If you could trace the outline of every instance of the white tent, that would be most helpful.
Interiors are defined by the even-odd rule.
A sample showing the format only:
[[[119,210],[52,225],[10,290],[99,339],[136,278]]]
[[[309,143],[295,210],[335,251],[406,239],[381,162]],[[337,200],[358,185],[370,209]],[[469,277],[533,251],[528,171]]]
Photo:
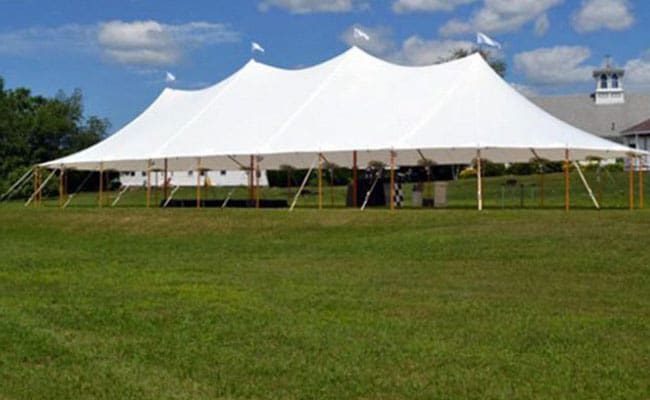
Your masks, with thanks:
[[[310,68],[295,70],[280,69],[252,61],[227,79],[211,87],[196,91],[165,89],[150,107],[132,122],[107,139],[83,151],[42,165],[49,168],[96,170],[145,170],[150,164],[159,170],[167,159],[169,170],[190,170],[198,167],[219,170],[240,168],[248,165],[252,154],[258,157],[262,169],[274,169],[284,164],[299,168],[309,167],[320,153],[329,161],[342,166],[352,166],[352,152],[357,150],[359,166],[372,161],[389,162],[393,150],[400,165],[415,165],[424,158],[439,164],[463,164],[471,162],[480,150],[482,158],[497,162],[526,162],[536,157],[554,161],[564,160],[567,150],[571,160],[582,160],[588,157],[614,158],[645,154],[587,133],[558,120],[530,102],[499,77],[478,54],[445,64],[420,67],[399,66],[376,58],[357,48],[352,48],[335,58]]]

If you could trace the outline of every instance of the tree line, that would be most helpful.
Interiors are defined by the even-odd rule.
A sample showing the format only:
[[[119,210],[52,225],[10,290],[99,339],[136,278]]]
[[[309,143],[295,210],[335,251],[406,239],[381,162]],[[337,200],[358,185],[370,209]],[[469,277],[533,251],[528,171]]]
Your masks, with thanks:
[[[37,164],[48,161],[79,151],[100,141],[107,136],[110,125],[109,120],[93,116],[86,117],[84,113],[82,92],[78,89],[67,95],[61,90],[53,97],[35,95],[27,88],[6,89],[2,77],[0,77],[0,193],[4,191],[27,170]]]

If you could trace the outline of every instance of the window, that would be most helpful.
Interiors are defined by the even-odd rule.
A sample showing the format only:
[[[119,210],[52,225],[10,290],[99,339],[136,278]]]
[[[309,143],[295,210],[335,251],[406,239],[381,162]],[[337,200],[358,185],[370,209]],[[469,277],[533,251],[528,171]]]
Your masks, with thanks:
[[[205,171],[203,170],[200,171],[200,176],[205,176]]]
[[[607,89],[608,85],[608,83],[607,76],[604,74],[602,74],[600,78],[600,85],[601,89]]]
[[[191,170],[189,171],[188,172],[188,176],[192,176],[193,175],[193,171]]]
[[[142,177],[145,177],[146,176],[146,172],[144,171],[142,171],[141,174]]]
[[[619,88],[619,79],[617,74],[613,74],[612,77],[612,88],[617,89]]]
[[[222,176],[225,176],[227,172],[226,170],[221,170],[221,172],[220,172]]]

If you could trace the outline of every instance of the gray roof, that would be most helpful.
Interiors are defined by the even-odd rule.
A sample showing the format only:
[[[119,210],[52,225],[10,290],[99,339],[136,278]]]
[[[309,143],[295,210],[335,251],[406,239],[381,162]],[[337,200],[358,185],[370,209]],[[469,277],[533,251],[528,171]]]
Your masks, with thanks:
[[[594,100],[591,96],[582,94],[578,95],[539,97],[529,98],[532,102],[556,117],[587,132],[619,141],[621,140],[621,132],[650,118],[650,94],[629,94],[625,93],[625,104],[607,105],[596,105]]]

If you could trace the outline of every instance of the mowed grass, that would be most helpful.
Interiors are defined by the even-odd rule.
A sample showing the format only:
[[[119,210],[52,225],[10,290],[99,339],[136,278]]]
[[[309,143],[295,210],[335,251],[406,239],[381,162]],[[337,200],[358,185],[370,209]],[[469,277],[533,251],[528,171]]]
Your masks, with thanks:
[[[622,211],[492,210],[482,213],[468,210],[400,211],[298,210],[290,215],[284,210],[103,209],[26,209],[17,203],[0,207],[0,398],[15,399],[306,398],[405,398],[489,398],[646,399],[650,397],[650,273],[648,246],[650,213]]]

